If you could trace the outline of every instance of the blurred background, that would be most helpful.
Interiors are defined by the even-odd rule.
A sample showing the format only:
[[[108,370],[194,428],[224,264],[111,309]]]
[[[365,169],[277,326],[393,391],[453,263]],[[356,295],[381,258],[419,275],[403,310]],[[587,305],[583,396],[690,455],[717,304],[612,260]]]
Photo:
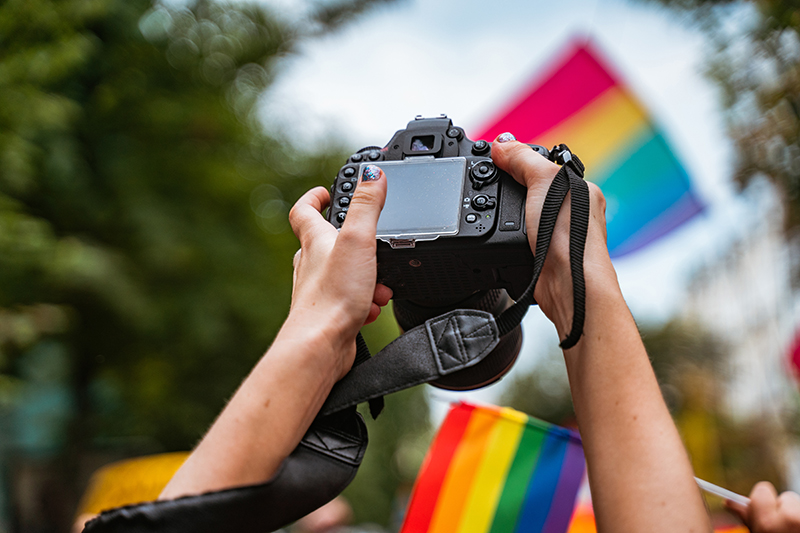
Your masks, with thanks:
[[[475,140],[514,119],[539,126],[529,131],[510,130],[525,142],[556,138],[597,161],[595,180],[618,205],[608,219],[620,236],[614,263],[698,476],[744,494],[761,478],[783,489],[800,489],[800,408],[796,377],[800,362],[798,291],[800,260],[800,7],[775,0],[594,0],[478,2],[471,0],[266,0],[257,2],[114,0],[6,0],[0,3],[0,532],[69,532],[92,472],[107,463],[130,457],[191,449],[275,335],[289,308],[292,256],[298,245],[287,223],[288,209],[306,189],[329,184],[348,155],[365,145],[382,145],[414,116],[447,114]],[[421,387],[388,397],[384,416],[369,423],[371,443],[359,475],[346,492],[354,522],[376,530],[396,531],[418,467],[449,402],[461,398],[508,405],[564,426],[573,422],[566,377],[554,330],[534,307],[524,321],[525,340],[518,364],[500,383],[480,392],[457,394]],[[587,53],[610,78],[614,92],[574,101],[580,82],[571,81],[543,105],[541,88],[559,78],[574,56]],[[665,175],[631,163],[646,145],[654,138],[678,185],[674,203],[663,203]],[[375,352],[399,333],[389,311],[365,332]],[[593,123],[601,99],[616,95],[637,133],[619,133],[622,111]]]

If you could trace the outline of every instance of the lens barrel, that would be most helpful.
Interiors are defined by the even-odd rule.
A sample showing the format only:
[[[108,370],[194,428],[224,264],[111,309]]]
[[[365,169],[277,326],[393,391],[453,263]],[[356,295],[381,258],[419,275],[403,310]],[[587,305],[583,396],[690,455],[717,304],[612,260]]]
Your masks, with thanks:
[[[499,380],[513,365],[520,351],[522,339],[521,327],[518,326],[501,338],[497,346],[481,361],[475,365],[443,377],[430,384],[443,389],[452,390],[471,390],[486,386]],[[393,306],[395,316],[401,329],[406,331],[423,323],[427,320],[455,309],[475,309],[489,312],[496,316],[514,303],[504,289],[491,289],[478,292],[460,301],[454,302],[423,302],[407,300],[395,300]]]

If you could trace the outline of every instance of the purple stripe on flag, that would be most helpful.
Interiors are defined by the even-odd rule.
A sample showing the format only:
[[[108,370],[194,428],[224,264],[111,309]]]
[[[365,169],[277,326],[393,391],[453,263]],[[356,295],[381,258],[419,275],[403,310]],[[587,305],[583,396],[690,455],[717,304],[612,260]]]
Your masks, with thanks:
[[[583,477],[585,466],[583,448],[570,440],[567,448],[562,467],[560,476],[547,519],[541,533],[566,533],[573,511],[576,497]]]
[[[658,216],[654,218],[624,243],[610,251],[611,257],[615,259],[636,251],[670,232],[695,216],[703,212],[705,207],[692,191],[688,191],[680,200]]]

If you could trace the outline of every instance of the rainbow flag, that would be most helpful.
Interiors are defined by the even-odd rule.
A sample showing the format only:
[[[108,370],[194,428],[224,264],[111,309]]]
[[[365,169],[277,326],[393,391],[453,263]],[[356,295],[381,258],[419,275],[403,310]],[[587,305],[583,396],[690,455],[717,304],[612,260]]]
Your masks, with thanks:
[[[565,533],[570,522],[576,497],[585,469],[583,450],[580,438],[576,433],[538,420],[511,409],[458,403],[452,407],[432,444],[415,484],[401,533]]]
[[[563,58],[548,70],[548,74],[541,80],[537,77],[488,125],[470,138],[492,140],[501,133],[509,131],[521,141],[550,147],[564,142],[587,166],[587,179],[599,185],[607,201],[608,248],[614,258],[637,250],[676,228],[702,211],[704,206],[692,188],[688,174],[647,112],[589,44],[576,41]]]

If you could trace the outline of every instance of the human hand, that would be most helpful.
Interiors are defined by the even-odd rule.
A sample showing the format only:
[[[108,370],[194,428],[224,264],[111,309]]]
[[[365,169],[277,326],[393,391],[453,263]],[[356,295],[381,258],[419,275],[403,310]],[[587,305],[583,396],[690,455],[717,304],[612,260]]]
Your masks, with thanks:
[[[560,167],[531,149],[528,145],[516,141],[512,134],[504,133],[499,136],[492,145],[492,158],[497,166],[510,174],[517,181],[528,188],[526,203],[526,223],[528,239],[532,250],[535,250],[540,215],[546,194]],[[561,208],[545,262],[534,296],[541,309],[554,324],[562,338],[570,331],[572,322],[572,282],[569,260],[569,237],[570,195],[568,194]],[[590,196],[590,217],[584,256],[584,266],[587,294],[594,288],[618,288],[617,279],[607,250],[605,212],[605,200],[599,188],[594,183],[588,183]]]
[[[328,192],[323,186],[312,189],[299,199],[290,212],[289,219],[294,232],[302,246],[295,258],[291,309],[287,323],[311,324],[326,331],[326,335],[337,353],[341,354],[339,377],[343,377],[351,367],[355,356],[355,335],[364,324],[374,321],[393,295],[391,289],[377,282],[376,233],[377,221],[385,201],[387,186],[385,174],[376,166],[370,165],[366,170],[352,197],[347,216],[341,230],[337,231],[321,214],[331,200]]]
[[[725,502],[726,507],[740,518],[753,533],[795,533],[800,532],[800,497],[797,493],[788,491],[779,495],[773,485],[768,482],[760,482],[755,485],[750,494],[750,504],[746,506],[729,500]]]

